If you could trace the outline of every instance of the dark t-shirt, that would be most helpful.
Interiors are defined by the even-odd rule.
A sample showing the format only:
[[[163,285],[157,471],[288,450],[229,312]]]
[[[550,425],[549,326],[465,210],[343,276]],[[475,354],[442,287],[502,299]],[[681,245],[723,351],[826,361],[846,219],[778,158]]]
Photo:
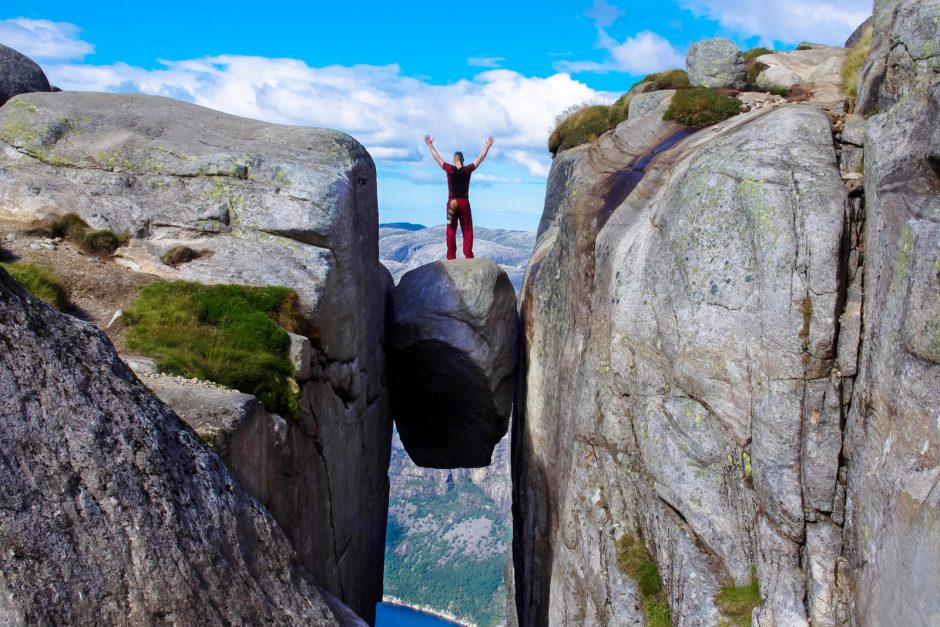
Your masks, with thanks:
[[[471,173],[477,168],[473,163],[466,165],[459,169],[449,163],[444,163],[442,167],[447,174],[449,198],[468,198],[468,195]]]

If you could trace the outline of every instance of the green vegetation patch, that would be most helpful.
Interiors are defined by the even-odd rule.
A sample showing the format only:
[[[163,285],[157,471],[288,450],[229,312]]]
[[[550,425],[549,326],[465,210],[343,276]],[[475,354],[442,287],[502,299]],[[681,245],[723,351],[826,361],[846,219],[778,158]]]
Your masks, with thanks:
[[[652,84],[647,91],[653,91],[673,89],[676,90],[687,89],[691,87],[687,72],[680,69],[674,69],[648,75],[638,82],[634,87],[646,83]]]
[[[431,607],[482,627],[495,627],[506,623],[505,607],[506,591],[504,579],[505,550],[484,557],[468,554],[465,549],[455,553],[445,536],[448,531],[453,532],[455,522],[484,516],[494,521],[490,534],[483,538],[488,542],[496,541],[507,547],[511,541],[511,532],[508,522],[497,513],[496,504],[471,482],[463,483],[441,495],[423,493],[407,498],[391,496],[390,510],[405,506],[415,506],[410,527],[403,525],[395,512],[388,515],[384,569],[385,594],[402,600],[411,605]],[[415,490],[428,490],[427,479],[422,478],[416,485]]]
[[[83,238],[83,246],[89,252],[96,254],[107,255],[112,253],[119,247],[127,243],[129,236],[125,234],[116,234],[112,231],[108,229],[99,229],[86,232]]]
[[[204,285],[183,281],[153,283],[142,288],[138,298],[126,311],[128,327],[125,339],[127,346],[153,357],[162,371],[187,377],[208,380],[257,396],[268,410],[293,417],[298,411],[297,386],[293,379],[295,371],[289,356],[290,339],[286,329],[294,330],[298,316],[296,293],[285,287],[261,287],[234,285]]]
[[[129,236],[125,234],[118,234],[109,229],[101,229],[91,230],[81,217],[74,213],[70,213],[57,217],[47,224],[40,226],[37,232],[46,234],[51,237],[60,237],[76,244],[87,252],[97,255],[109,255],[129,241]]]
[[[868,25],[863,32],[861,38],[847,51],[841,72],[845,93],[852,97],[857,96],[857,77],[858,73],[868,56],[872,44],[873,36],[873,25]]]
[[[612,105],[589,104],[577,106],[563,113],[559,116],[557,125],[551,134],[548,141],[548,148],[553,157],[561,151],[595,141],[604,133],[627,119],[629,106],[629,99],[624,95]]]
[[[743,53],[743,57],[746,61],[750,61],[755,59],[760,56],[768,54],[773,54],[774,50],[770,50],[764,47],[755,47]]]
[[[48,303],[60,311],[67,309],[70,305],[68,290],[61,279],[49,268],[30,263],[0,263],[0,267],[5,270],[32,295]]]
[[[178,245],[172,247],[165,252],[160,258],[163,263],[174,268],[184,263],[190,262],[203,256],[203,253],[195,250],[186,246]]]
[[[641,598],[641,605],[646,621],[647,627],[669,627],[671,623],[671,614],[666,599],[658,569],[655,562],[650,555],[641,539],[629,534],[625,534],[618,543],[618,565],[622,573],[630,577],[637,582]]]
[[[720,627],[750,627],[752,610],[764,604],[760,596],[759,584],[756,573],[752,573],[752,580],[748,585],[736,586],[732,583],[722,587],[717,594],[715,599],[724,620],[719,623]]]
[[[741,112],[741,102],[733,97],[721,95],[715,90],[703,87],[697,87],[676,92],[669,107],[663,116],[663,120],[674,120],[691,127],[702,127],[712,125],[734,116]]]

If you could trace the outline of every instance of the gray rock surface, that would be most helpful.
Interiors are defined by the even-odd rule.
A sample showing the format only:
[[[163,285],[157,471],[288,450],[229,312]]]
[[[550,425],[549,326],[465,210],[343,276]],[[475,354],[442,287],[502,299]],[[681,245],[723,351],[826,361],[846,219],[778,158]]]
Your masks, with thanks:
[[[844,48],[821,47],[812,49],[781,52],[761,56],[759,62],[767,67],[758,74],[756,81],[757,86],[763,89],[780,88],[789,88],[795,84],[813,84],[813,98],[818,106],[841,106],[846,96],[842,82],[841,72],[846,53]]]
[[[873,17],[870,16],[861,24],[853,32],[846,41],[843,48],[850,48],[860,41],[864,35],[865,30],[870,26],[873,26]]]
[[[658,109],[664,101],[669,102],[675,93],[675,90],[660,90],[634,96],[630,99],[628,119],[634,119],[646,116],[652,111]]]
[[[16,50],[0,44],[0,107],[15,95],[34,92],[50,92],[51,88],[43,71],[34,61]]]
[[[881,77],[869,77],[864,90],[882,113],[867,120],[865,138],[865,196],[868,225],[865,239],[864,338],[852,408],[847,420],[848,500],[846,510],[846,553],[852,578],[848,581],[856,596],[853,615],[856,624],[940,624],[940,594],[926,582],[940,578],[940,329],[940,115],[940,74],[935,71],[938,56],[922,53],[927,41],[940,42],[940,2],[875,2],[876,42],[891,41],[887,72]],[[874,49],[870,61],[882,59],[883,50]]]
[[[93,326],[61,314],[25,294],[4,271],[0,270],[0,395],[0,565],[0,624],[142,625],[161,624],[277,624],[322,625],[343,624],[328,607],[274,519],[238,484],[216,455],[207,450],[170,409],[150,394],[118,357],[107,338]]]
[[[481,259],[434,262],[406,273],[394,291],[390,334],[389,365],[395,421],[404,446],[416,465],[437,468],[479,467],[489,465],[494,447],[506,433],[515,393],[518,321],[515,294],[507,276],[495,263]]]
[[[287,423],[286,455],[276,457],[277,470],[258,469],[279,476],[278,498],[266,503],[317,582],[372,622],[375,603],[381,599],[391,426],[384,381],[384,324],[390,277],[378,261],[375,166],[363,147],[345,134],[329,130],[282,126],[235,117],[174,100],[140,95],[65,93],[19,95],[0,109],[0,217],[24,222],[75,211],[91,226],[131,234],[131,244],[118,250],[118,260],[133,269],[168,278],[206,282],[286,285],[298,292],[303,334],[311,340],[310,379],[301,386],[301,418]],[[160,261],[160,255],[176,244],[211,253],[173,269]]]
[[[718,37],[693,43],[689,49],[686,62],[690,85],[718,88],[724,87],[742,89],[747,85],[747,73],[744,59],[738,47],[728,39]]]
[[[861,279],[848,253],[859,245],[837,162],[829,116],[813,106],[787,105],[746,113],[687,138],[653,159],[629,195],[619,185],[635,162],[658,149],[678,129],[661,120],[661,110],[632,119],[552,171],[545,205],[551,223],[541,232],[523,290],[526,377],[524,418],[514,421],[513,444],[517,593],[521,624],[641,624],[638,588],[617,566],[617,541],[626,533],[642,538],[657,563],[675,625],[715,625],[722,621],[714,596],[725,583],[747,584],[756,569],[764,604],[758,611],[759,624],[797,625],[833,619],[844,602],[835,584],[836,557],[814,540],[812,577],[803,561],[809,521],[830,523],[845,487],[840,482],[841,425],[852,377],[844,375],[854,362],[851,347],[840,352],[839,318],[849,307],[850,284]]]
[[[862,114],[883,113],[907,95],[927,92],[937,83],[940,73],[940,46],[937,42],[937,17],[940,13],[940,0],[875,0],[873,13],[874,35],[870,54],[859,73],[856,112]]]

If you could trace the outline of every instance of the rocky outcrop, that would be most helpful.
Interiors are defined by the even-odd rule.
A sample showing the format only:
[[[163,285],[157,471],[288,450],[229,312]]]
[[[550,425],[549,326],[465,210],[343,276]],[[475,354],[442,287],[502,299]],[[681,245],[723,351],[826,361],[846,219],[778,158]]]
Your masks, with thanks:
[[[16,95],[35,92],[48,92],[52,91],[47,78],[42,70],[35,62],[16,50],[0,44],[0,106]]]
[[[296,553],[269,513],[242,488],[215,454],[209,452],[169,408],[155,398],[121,362],[107,338],[91,325],[61,314],[30,297],[0,269],[0,419],[0,589],[0,624],[148,625],[153,624],[285,624],[308,625],[360,624],[349,616],[337,618],[298,561]]]
[[[301,413],[297,421],[286,421],[282,453],[269,459],[275,466],[256,470],[278,478],[276,499],[262,498],[317,581],[370,622],[381,596],[391,427],[384,381],[384,325],[390,277],[377,261],[377,214],[375,172],[371,158],[355,140],[335,131],[274,125],[230,116],[179,101],[137,95],[58,93],[19,95],[0,109],[0,218],[25,222],[75,211],[93,228],[107,228],[133,236],[129,246],[119,249],[119,261],[132,268],[163,277],[204,282],[287,285],[298,292],[303,334],[310,340],[311,353],[295,352],[299,359],[309,359],[309,380],[301,385]],[[207,253],[174,269],[160,262],[160,254],[179,244]]]
[[[592,146],[559,153],[550,176],[543,224],[523,290],[526,370],[524,408],[514,424],[513,457],[516,582],[520,624],[641,624],[642,593],[617,566],[617,541],[626,534],[640,538],[659,568],[675,625],[721,624],[724,619],[714,598],[720,586],[758,579],[762,602],[751,615],[758,625],[933,624],[940,621],[940,596],[926,584],[940,577],[940,457],[938,317],[940,310],[940,143],[940,72],[926,41],[939,41],[937,1],[875,3],[875,45],[860,78],[859,114],[846,116],[811,93],[807,105],[767,105],[692,136],[648,161],[643,178],[621,185],[653,151],[663,124],[655,112],[630,120]],[[634,138],[633,152],[617,136]]]
[[[841,72],[846,53],[844,48],[818,47],[810,49],[779,52],[760,56],[758,62],[764,67],[756,79],[757,86],[763,89],[781,88],[788,89],[796,83],[811,91],[816,106],[831,108],[841,107],[846,95],[843,88]]]
[[[940,47],[937,43],[937,16],[940,11],[940,3],[936,0],[875,0],[873,13],[874,35],[869,56],[859,73],[856,112],[868,114],[886,111],[906,96],[926,93],[936,85],[940,71]]]
[[[860,104],[868,114],[881,110],[864,124],[864,184],[868,228],[865,237],[864,338],[853,404],[847,425],[848,504],[847,511],[846,557],[851,567],[856,624],[940,624],[940,595],[927,582],[940,576],[940,311],[940,132],[940,50],[929,50],[940,41],[940,2],[879,2],[875,3],[875,43],[859,88]]]
[[[835,624],[847,611],[835,575],[838,554],[830,540],[840,537],[845,494],[841,426],[850,393],[857,341],[839,325],[857,311],[861,275],[857,271],[857,223],[842,181],[829,116],[812,106],[782,105],[746,113],[673,144],[680,128],[661,121],[662,108],[627,122],[589,148],[574,150],[552,168],[545,214],[553,217],[537,243],[523,292],[526,368],[524,417],[513,424],[517,596],[521,624],[633,624],[643,621],[639,589],[617,565],[617,542],[625,533],[642,538],[659,569],[676,625],[718,624],[722,619],[715,598],[721,585],[746,585],[756,574],[764,604],[756,613],[762,625]]]
[[[739,49],[734,43],[727,39],[719,37],[693,43],[689,49],[686,62],[690,85],[717,88],[726,88],[743,89],[747,83],[747,73],[744,59]]]
[[[417,465],[435,468],[479,467],[488,465],[495,445],[506,434],[514,396],[518,325],[515,293],[505,273],[493,262],[479,259],[434,262],[407,273],[393,291],[389,357],[393,412],[398,430],[406,450]]]

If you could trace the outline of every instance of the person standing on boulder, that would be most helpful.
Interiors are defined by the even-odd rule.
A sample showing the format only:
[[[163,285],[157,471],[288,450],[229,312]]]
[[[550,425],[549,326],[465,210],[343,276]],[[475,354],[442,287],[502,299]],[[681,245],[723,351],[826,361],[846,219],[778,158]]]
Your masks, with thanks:
[[[453,164],[446,163],[441,157],[433,145],[433,138],[426,134],[424,139],[430,150],[433,157],[440,167],[447,173],[448,189],[446,241],[447,245],[447,259],[456,259],[456,224],[460,223],[462,233],[464,258],[474,258],[472,250],[473,242],[473,234],[471,210],[468,198],[470,179],[472,172],[482,163],[494,141],[494,137],[488,137],[481,153],[471,164],[464,166],[463,152],[454,153]]]

